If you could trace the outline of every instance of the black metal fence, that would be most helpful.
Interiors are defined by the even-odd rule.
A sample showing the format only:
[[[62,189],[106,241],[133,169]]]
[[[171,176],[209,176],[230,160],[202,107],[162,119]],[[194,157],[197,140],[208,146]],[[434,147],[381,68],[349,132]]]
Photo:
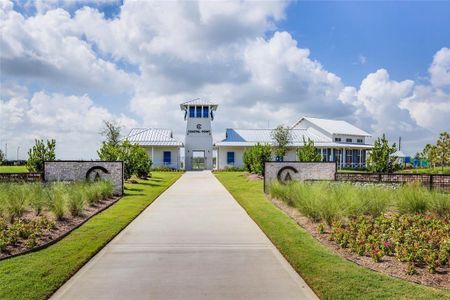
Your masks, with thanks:
[[[362,182],[383,183],[396,183],[400,184],[417,182],[431,189],[437,189],[450,190],[450,174],[416,174],[378,173],[336,173],[336,181]]]

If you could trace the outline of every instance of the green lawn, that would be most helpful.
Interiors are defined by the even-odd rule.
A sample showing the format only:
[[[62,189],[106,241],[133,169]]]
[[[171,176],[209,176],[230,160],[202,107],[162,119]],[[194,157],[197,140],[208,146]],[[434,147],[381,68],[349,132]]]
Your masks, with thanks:
[[[107,243],[115,236],[143,210],[150,204],[165,190],[182,175],[182,173],[160,172],[153,172],[153,177],[147,181],[140,181],[139,184],[127,185],[126,195],[114,205],[91,219],[58,243],[40,251],[0,262],[0,299],[45,299],[50,295],[68,279]]]
[[[239,203],[255,221],[297,271],[317,294],[321,299],[450,299],[450,292],[422,286],[375,272],[350,262],[329,250],[264,197],[262,180],[250,181],[240,172],[224,172],[215,174],[217,178],[221,181]]]
[[[0,173],[24,173],[28,172],[27,167],[25,166],[4,166],[0,165]]]

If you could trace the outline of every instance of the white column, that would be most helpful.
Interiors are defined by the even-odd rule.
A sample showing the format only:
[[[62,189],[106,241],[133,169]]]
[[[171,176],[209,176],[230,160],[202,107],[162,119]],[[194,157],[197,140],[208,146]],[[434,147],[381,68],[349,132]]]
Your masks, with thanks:
[[[343,150],[342,153],[342,159],[343,157],[342,162],[342,167],[345,167],[346,165],[346,150],[345,148],[341,149]]]
[[[151,152],[151,158],[153,165],[155,164],[154,155],[154,148],[152,145]]]
[[[359,149],[359,167],[363,166],[362,165],[362,156],[361,149]]]

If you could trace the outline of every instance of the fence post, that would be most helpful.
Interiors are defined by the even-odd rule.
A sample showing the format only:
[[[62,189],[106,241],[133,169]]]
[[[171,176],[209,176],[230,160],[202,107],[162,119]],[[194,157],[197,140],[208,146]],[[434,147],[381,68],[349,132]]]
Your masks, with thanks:
[[[431,191],[433,188],[433,181],[434,175],[432,174],[430,174],[429,183],[429,187]]]
[[[381,182],[381,176],[382,176],[380,172],[378,175],[378,182]]]

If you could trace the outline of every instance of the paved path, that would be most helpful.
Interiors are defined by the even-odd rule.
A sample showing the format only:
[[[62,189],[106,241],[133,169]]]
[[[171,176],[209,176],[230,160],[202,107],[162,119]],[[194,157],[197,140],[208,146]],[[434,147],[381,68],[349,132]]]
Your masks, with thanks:
[[[265,235],[214,176],[208,171],[201,172],[187,172],[169,189],[164,193],[134,221],[56,292],[52,299],[203,299],[317,299],[315,295],[281,255]]]

